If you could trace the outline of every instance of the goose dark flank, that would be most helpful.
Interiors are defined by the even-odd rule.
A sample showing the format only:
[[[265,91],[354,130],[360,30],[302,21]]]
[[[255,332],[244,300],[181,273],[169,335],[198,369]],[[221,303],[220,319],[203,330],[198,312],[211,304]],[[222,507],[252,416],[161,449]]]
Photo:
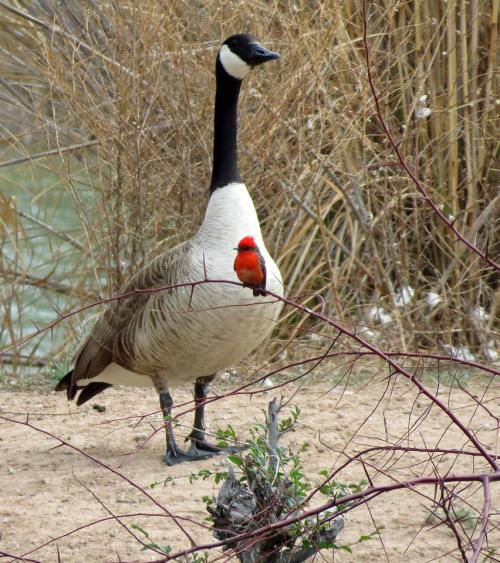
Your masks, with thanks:
[[[204,403],[210,383],[218,372],[237,363],[252,351],[271,333],[283,305],[265,296],[254,296],[251,289],[235,285],[210,283],[196,286],[192,295],[189,287],[139,295],[109,305],[95,324],[76,355],[73,368],[57,385],[56,390],[66,390],[68,398],[80,405],[112,385],[154,386],[159,394],[160,403],[165,421],[169,420],[173,403],[170,389],[178,384],[194,383],[195,413],[189,449],[185,451],[176,444],[171,424],[166,422],[166,451],[165,460],[168,465],[212,456],[220,450],[205,439]],[[279,270],[265,247],[258,218],[251,198],[240,178],[237,159],[237,104],[242,81],[254,67],[279,58],[278,54],[266,49],[250,34],[231,35],[222,45],[216,59],[216,85],[214,127],[213,166],[209,200],[204,220],[194,237],[166,251],[134,275],[120,293],[125,293],[135,288],[145,289],[198,281],[205,278],[205,269],[209,279],[238,280],[233,269],[234,247],[243,237],[252,236],[260,250],[267,269],[266,289],[283,296],[283,284]]]

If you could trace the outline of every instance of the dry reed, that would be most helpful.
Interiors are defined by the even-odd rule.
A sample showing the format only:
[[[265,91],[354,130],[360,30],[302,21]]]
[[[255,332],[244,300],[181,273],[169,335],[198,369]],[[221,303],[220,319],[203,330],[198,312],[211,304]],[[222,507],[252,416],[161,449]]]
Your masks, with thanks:
[[[152,256],[190,235],[199,223],[206,202],[210,168],[213,94],[213,60],[219,41],[234,31],[250,30],[283,55],[282,61],[251,77],[242,97],[240,121],[240,167],[259,211],[269,248],[279,259],[289,295],[299,296],[313,308],[325,305],[327,313],[360,327],[371,326],[373,338],[395,348],[459,350],[492,359],[498,338],[498,274],[460,244],[432,212],[397,162],[377,119],[364,65],[362,0],[311,2],[253,2],[251,11],[244,2],[201,0],[197,2],[96,2],[92,0],[4,0],[0,2],[0,168],[3,178],[12,178],[21,167],[49,173],[59,180],[48,187],[54,209],[39,210],[31,220],[10,191],[0,194],[0,218],[2,295],[2,341],[14,341],[24,335],[14,318],[22,315],[35,284],[37,299],[52,302],[62,291],[66,300],[54,302],[54,315],[88,303],[92,292],[112,294],[128,275]],[[390,1],[369,4],[368,31],[372,69],[385,119],[401,149],[434,201],[451,217],[459,231],[492,256],[499,256],[498,219],[498,122],[495,117],[495,74],[497,2],[433,1],[416,2]],[[49,266],[40,277],[31,272],[35,261],[32,232],[35,225],[45,233]],[[70,230],[57,227],[57,205],[68,193],[79,221]],[[68,323],[66,333],[55,343],[50,357],[65,355],[78,327]],[[288,313],[279,327],[282,335],[303,331],[294,313]],[[71,253],[71,280],[57,265]],[[30,203],[44,194],[30,193]],[[45,357],[32,348],[32,358]],[[64,241],[63,251],[54,240]]]

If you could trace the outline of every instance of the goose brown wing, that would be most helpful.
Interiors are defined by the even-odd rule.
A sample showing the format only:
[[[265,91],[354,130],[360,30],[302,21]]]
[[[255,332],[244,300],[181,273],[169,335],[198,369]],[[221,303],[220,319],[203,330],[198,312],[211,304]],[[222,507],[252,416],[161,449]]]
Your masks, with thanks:
[[[98,320],[76,355],[75,364],[71,378],[71,386],[75,385],[80,379],[91,379],[100,374],[110,363],[115,362],[125,368],[132,369],[133,355],[133,349],[124,350],[122,345],[123,335],[133,329],[141,315],[147,302],[156,293],[138,292],[127,297],[110,303]],[[189,240],[169,250],[155,259],[136,274],[125,287],[119,291],[119,295],[125,295],[136,290],[141,290],[165,287],[177,283],[181,276],[191,245]]]

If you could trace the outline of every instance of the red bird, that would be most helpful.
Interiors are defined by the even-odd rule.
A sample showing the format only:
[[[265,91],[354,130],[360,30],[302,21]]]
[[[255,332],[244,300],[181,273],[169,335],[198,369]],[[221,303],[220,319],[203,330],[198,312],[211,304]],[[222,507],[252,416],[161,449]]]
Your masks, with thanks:
[[[266,281],[266,270],[265,261],[253,237],[251,236],[246,236],[238,242],[238,247],[234,249],[238,251],[234,264],[234,269],[239,279],[245,287],[249,287],[253,289],[253,296],[266,296],[267,292],[265,291]]]

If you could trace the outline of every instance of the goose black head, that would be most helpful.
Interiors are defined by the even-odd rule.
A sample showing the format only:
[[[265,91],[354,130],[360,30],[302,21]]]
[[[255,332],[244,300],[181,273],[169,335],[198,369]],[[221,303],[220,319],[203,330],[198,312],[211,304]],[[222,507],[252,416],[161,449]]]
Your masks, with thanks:
[[[249,34],[238,34],[231,36],[224,41],[219,52],[218,59],[225,72],[237,80],[242,80],[250,71],[254,67],[269,61],[279,59],[280,55],[263,47],[253,35]]]

